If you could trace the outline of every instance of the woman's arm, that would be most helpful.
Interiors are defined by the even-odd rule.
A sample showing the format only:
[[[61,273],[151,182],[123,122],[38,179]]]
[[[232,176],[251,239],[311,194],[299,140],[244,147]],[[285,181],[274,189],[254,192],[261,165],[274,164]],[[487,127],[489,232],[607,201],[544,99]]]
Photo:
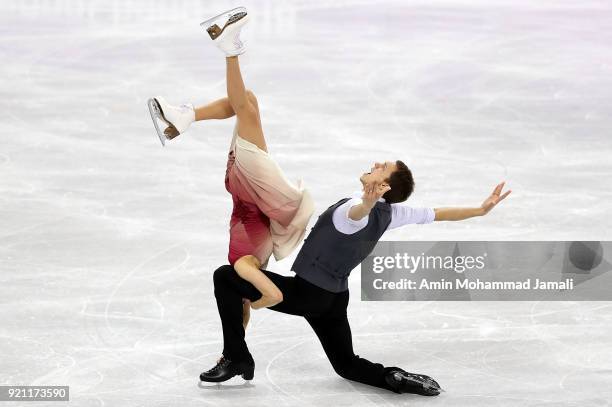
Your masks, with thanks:
[[[262,297],[256,301],[251,303],[251,307],[254,309],[273,306],[283,301],[283,296],[280,290],[259,268],[261,264],[255,256],[249,255],[240,258],[233,266],[240,277],[248,281],[256,287],[261,292]]]

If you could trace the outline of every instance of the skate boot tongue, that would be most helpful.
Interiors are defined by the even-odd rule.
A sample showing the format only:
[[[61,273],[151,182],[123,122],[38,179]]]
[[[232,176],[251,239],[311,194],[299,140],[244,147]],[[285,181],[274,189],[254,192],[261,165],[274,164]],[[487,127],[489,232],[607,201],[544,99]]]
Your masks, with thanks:
[[[226,368],[231,362],[231,360],[221,357],[215,366],[208,371],[207,372],[207,373],[212,374],[216,373],[222,369]]]

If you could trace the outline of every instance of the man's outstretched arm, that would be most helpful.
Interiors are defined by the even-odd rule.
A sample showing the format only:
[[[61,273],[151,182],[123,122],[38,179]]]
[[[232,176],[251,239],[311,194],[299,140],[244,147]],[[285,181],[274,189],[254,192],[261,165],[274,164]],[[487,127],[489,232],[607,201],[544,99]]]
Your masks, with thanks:
[[[511,192],[511,189],[502,194],[501,195],[505,182],[502,182],[496,186],[492,194],[484,201],[480,207],[464,208],[458,208],[454,207],[448,208],[434,208],[435,216],[435,221],[455,221],[467,219],[473,217],[486,215],[488,213],[500,202],[508,196]]]

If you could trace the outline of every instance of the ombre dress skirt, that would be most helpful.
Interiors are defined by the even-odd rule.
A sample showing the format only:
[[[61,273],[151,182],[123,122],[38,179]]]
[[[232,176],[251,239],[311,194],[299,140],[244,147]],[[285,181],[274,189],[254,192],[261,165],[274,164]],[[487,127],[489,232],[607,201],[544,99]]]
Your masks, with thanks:
[[[303,239],[308,222],[314,210],[314,206],[311,196],[299,180],[296,185],[287,179],[276,162],[272,160],[269,154],[238,135],[236,127],[228,156],[225,185],[233,200],[233,209],[230,222],[230,237],[228,259],[232,265],[240,258],[246,255],[255,255],[262,264],[266,264],[269,257],[273,253],[276,260],[280,260],[290,254]]]

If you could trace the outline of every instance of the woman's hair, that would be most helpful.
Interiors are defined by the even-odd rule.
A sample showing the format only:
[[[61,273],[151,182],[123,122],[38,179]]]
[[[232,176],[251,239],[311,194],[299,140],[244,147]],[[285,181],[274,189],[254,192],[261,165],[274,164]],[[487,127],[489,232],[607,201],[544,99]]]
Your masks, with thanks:
[[[392,188],[384,194],[383,197],[387,203],[396,203],[405,201],[412,193],[415,185],[411,171],[402,161],[398,160],[396,162],[397,168],[386,181],[389,185]]]

